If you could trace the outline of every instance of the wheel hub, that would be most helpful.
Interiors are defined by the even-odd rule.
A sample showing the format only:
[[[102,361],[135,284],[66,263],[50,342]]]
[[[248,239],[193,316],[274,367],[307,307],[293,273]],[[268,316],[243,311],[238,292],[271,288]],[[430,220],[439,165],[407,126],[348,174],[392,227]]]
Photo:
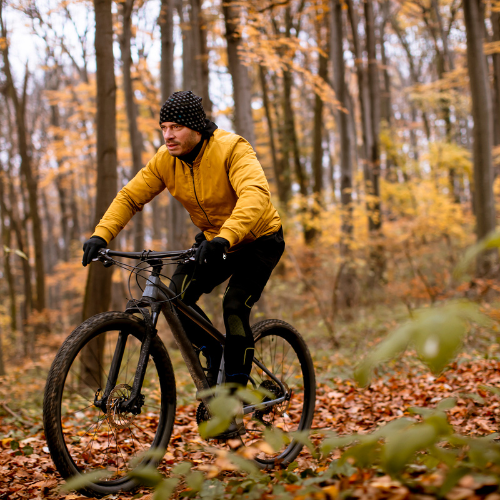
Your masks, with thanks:
[[[126,384],[118,384],[111,392],[107,400],[106,409],[107,419],[110,426],[117,429],[123,429],[129,427],[130,424],[135,415],[131,412],[127,410],[122,410],[121,407],[122,402],[128,400],[131,394],[132,388]]]
[[[280,416],[284,414],[288,409],[290,403],[289,399],[284,398],[286,399],[282,402],[265,408],[264,409],[255,411],[255,417],[260,420],[262,420],[263,416],[272,413],[276,416]],[[272,380],[265,380],[260,384],[258,389],[264,389],[274,395],[274,399],[280,398],[284,396],[283,390],[278,384],[278,383]],[[287,394],[289,393],[289,389],[287,385],[283,383]],[[266,402],[271,400],[267,395],[262,402]]]

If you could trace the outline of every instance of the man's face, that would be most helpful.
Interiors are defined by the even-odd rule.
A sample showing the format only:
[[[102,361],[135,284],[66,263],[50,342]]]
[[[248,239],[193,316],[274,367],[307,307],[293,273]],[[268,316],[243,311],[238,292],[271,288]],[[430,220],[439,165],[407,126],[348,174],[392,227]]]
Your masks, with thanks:
[[[188,154],[198,144],[201,139],[201,133],[193,130],[183,125],[178,124],[174,122],[163,122],[161,125],[162,134],[169,152],[172,156],[177,157]]]

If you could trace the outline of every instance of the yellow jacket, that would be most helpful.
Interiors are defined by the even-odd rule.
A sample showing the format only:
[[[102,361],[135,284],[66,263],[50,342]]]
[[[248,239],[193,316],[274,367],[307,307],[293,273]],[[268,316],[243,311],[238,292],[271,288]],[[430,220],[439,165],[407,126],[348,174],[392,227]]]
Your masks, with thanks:
[[[192,167],[171,155],[163,145],[149,162],[117,195],[95,229],[94,235],[102,237],[109,243],[124,227],[135,213],[166,188],[188,211],[194,224],[203,231],[208,241],[218,236],[226,239],[234,250],[241,245],[255,240],[261,236],[272,234],[281,227],[281,221],[277,211],[271,203],[269,187],[262,168],[251,145],[244,139],[238,135],[217,129],[209,140],[205,142]]]

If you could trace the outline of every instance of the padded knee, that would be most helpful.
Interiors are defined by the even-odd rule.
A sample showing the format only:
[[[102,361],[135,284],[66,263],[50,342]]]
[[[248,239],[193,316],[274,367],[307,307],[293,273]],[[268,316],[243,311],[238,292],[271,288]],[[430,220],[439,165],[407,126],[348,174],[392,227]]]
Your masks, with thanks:
[[[252,333],[249,322],[250,313],[252,305],[251,296],[248,292],[240,288],[232,287],[228,287],[223,302],[224,319],[226,330],[226,342],[225,355],[226,377],[228,381],[244,385],[246,384],[251,368],[254,351],[254,342]]]

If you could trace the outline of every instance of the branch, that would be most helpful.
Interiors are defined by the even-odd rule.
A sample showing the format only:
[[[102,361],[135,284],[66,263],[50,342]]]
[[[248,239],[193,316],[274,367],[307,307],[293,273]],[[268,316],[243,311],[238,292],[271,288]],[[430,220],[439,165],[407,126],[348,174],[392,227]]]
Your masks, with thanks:
[[[25,427],[32,427],[36,424],[31,419],[22,417],[22,416],[16,413],[7,406],[7,404],[2,402],[1,405],[5,410],[6,411]]]
[[[308,291],[310,291],[314,298],[316,302],[322,318],[328,331],[331,340],[335,348],[341,347],[337,338],[335,337],[334,328],[329,319],[328,320],[328,316],[324,310],[324,306],[312,284],[307,281],[301,270],[297,260],[292,252],[289,248],[288,253],[294,265],[298,275],[300,279],[303,283]]]

